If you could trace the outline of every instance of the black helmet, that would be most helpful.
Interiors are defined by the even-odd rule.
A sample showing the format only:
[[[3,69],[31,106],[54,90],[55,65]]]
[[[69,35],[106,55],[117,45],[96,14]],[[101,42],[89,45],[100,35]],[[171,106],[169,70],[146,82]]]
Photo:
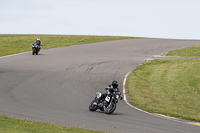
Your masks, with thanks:
[[[118,83],[115,79],[112,83],[113,88],[117,88],[118,87]]]

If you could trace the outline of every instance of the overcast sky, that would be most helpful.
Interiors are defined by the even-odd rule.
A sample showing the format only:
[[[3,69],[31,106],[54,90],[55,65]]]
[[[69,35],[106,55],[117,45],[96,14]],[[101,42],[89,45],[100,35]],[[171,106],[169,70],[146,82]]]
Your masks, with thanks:
[[[55,34],[78,35],[106,35],[125,36],[148,37],[166,38],[183,39],[200,39],[200,0],[0,0],[0,34]]]

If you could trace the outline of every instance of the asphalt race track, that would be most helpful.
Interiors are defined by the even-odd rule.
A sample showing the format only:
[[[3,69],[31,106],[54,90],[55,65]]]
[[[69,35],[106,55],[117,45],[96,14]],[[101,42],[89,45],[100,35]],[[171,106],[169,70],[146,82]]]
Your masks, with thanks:
[[[123,100],[119,102],[114,114],[108,115],[99,111],[91,112],[88,109],[89,103],[94,99],[96,91],[105,92],[104,88],[114,80],[119,81],[119,86],[122,92],[123,81],[126,74],[145,59],[154,55],[160,54],[164,52],[199,44],[200,44],[200,40],[182,40],[160,39],[131,39],[129,40],[125,40],[88,44],[80,45],[49,49],[40,51],[39,55],[32,55],[31,52],[13,56],[0,58],[0,115],[7,115],[19,118],[43,122],[47,122],[70,126],[77,126],[85,128],[104,131],[118,132],[127,133],[125,132],[138,133],[200,133],[200,126],[191,125],[162,118],[156,117],[134,109],[127,105]]]

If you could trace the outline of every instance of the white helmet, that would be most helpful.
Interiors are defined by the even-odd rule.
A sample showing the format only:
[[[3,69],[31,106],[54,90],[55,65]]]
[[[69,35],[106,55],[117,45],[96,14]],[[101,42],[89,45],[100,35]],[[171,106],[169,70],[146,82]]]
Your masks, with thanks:
[[[37,38],[37,41],[40,41],[40,38]]]

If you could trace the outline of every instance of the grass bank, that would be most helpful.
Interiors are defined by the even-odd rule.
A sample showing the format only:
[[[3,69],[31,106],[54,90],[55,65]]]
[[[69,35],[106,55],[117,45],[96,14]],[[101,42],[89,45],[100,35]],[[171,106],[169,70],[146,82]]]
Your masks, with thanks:
[[[127,80],[126,85],[128,96],[130,103],[141,109],[145,110],[152,113],[157,113],[179,118],[189,120],[196,121],[200,122],[200,64],[200,60],[184,60],[157,60],[147,61],[140,65],[135,68]]]
[[[173,56],[188,57],[200,57],[200,45],[197,45],[189,47],[181,49],[180,49],[173,51],[168,52],[163,55],[168,56]]]
[[[29,51],[31,51],[31,45],[35,42],[37,38],[40,38],[42,42],[42,48],[44,49],[57,47],[68,46],[74,45],[91,43],[109,41],[115,40],[130,39],[135,39],[138,37],[129,37],[111,36],[94,36],[76,35],[8,35],[0,34],[0,56],[10,55],[13,54]]]
[[[5,116],[0,116],[0,132],[5,133],[104,133],[100,131],[88,130],[80,128],[68,127],[57,125],[46,123],[35,122],[27,120],[22,120],[9,117]]]

